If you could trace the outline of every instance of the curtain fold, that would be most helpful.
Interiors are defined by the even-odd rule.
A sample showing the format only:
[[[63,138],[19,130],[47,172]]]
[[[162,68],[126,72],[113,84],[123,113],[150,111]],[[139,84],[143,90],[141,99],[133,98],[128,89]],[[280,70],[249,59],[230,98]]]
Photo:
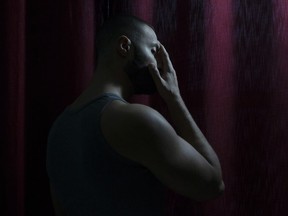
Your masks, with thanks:
[[[25,110],[25,24],[25,17],[26,13],[25,8],[26,0],[14,0],[10,1],[5,1],[1,3],[1,27],[0,31],[1,37],[1,56],[0,64],[1,92],[2,99],[1,108],[1,160],[1,178],[0,182],[1,192],[1,215],[3,211],[5,215],[24,215],[25,169]]]
[[[241,215],[285,216],[288,210],[288,165],[286,161],[288,149],[287,145],[288,139],[288,60],[288,0],[263,0],[259,1],[239,0],[178,0],[98,0],[73,1],[69,0],[1,0],[0,5],[0,94],[2,99],[0,127],[1,131],[0,160],[1,164],[0,187],[0,215],[53,215],[45,164],[47,135],[52,123],[68,104],[72,103],[89,82],[95,68],[94,37],[102,23],[110,16],[117,14],[131,14],[146,20],[154,26],[159,40],[165,45],[178,76],[178,80],[183,98],[194,119],[219,157],[222,166],[223,176],[226,187],[225,193],[217,199],[201,203],[192,201],[167,188],[167,216],[210,215],[236,216]],[[148,105],[156,109],[171,121],[167,108],[159,95],[133,97],[130,101]]]
[[[216,152],[220,155],[220,161],[222,165],[223,173],[223,178],[226,184],[226,189],[224,199],[221,201],[225,201],[225,208],[218,209],[219,203],[215,202],[210,204],[208,208],[204,208],[204,212],[209,216],[209,212],[217,211],[219,215],[230,215],[234,214],[233,209],[233,202],[229,202],[229,197],[231,197],[234,190],[231,189],[231,184],[227,183],[236,180],[237,172],[233,166],[233,161],[237,156],[233,144],[233,135],[235,123],[235,105],[234,101],[236,88],[234,78],[235,60],[233,54],[233,45],[234,43],[232,38],[233,30],[233,25],[232,0],[225,0],[223,1],[211,1],[207,3],[204,11],[206,19],[205,41],[206,58],[205,73],[204,114],[205,123],[207,130],[207,135]]]
[[[47,208],[49,211],[43,213],[49,215],[53,214],[49,190],[45,163],[46,155],[46,147],[48,131],[56,117],[69,104],[79,95],[92,76],[93,66],[94,26],[94,1],[72,1],[68,0],[58,1],[45,0],[41,1],[27,1],[27,22],[26,41],[27,47],[26,54],[26,115],[27,121],[25,126],[26,130],[26,171],[26,188],[29,192],[25,194],[26,215],[43,215],[42,209]],[[35,208],[35,206],[43,206],[40,208]],[[36,198],[41,196],[41,200]]]

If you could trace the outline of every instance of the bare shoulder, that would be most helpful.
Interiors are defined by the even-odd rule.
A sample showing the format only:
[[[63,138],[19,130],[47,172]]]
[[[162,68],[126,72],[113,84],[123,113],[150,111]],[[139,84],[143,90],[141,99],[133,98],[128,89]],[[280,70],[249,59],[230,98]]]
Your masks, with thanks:
[[[132,129],[131,126],[141,126],[142,130],[147,129],[153,129],[156,125],[163,124],[169,124],[166,120],[159,112],[152,108],[148,106],[140,104],[127,104],[120,101],[114,101],[104,110],[102,118],[102,126],[108,126],[110,130],[115,129],[118,131],[124,132],[126,130]],[[113,128],[117,126],[119,128]],[[138,128],[133,128],[136,129]]]
[[[130,104],[124,103],[120,101],[113,101],[111,105],[104,111],[111,116],[112,115],[114,120],[114,122],[116,117],[118,121],[123,119],[133,121],[133,120],[138,121],[149,121],[155,119],[155,118],[159,120],[165,120],[164,118],[159,112],[152,108],[148,106],[140,104]]]
[[[111,146],[117,151],[124,156],[129,157],[129,159],[140,162],[141,158],[133,158],[134,155],[140,155],[136,152],[123,152],[126,151],[136,151],[138,150],[143,152],[144,148],[153,143],[157,138],[165,136],[167,133],[176,135],[176,133],[172,127],[167,121],[159,112],[152,108],[148,106],[140,104],[126,104],[119,101],[113,101],[104,111],[102,115],[102,119],[101,124],[103,134],[106,139]]]

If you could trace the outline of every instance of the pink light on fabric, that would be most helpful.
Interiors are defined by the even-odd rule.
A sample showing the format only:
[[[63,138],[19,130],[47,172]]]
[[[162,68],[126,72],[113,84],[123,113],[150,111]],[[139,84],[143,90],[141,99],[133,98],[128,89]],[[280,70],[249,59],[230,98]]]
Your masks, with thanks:
[[[210,1],[209,6],[205,7],[205,16],[208,21],[205,29],[206,35],[205,41],[207,54],[206,58],[207,62],[205,69],[205,88],[206,86],[205,95],[205,124],[207,128],[207,138],[217,153],[221,155],[222,172],[224,182],[227,182],[225,194],[229,193],[229,184],[230,180],[234,175],[232,174],[234,170],[232,166],[232,159],[235,157],[233,153],[233,139],[232,135],[234,124],[234,106],[233,102],[234,94],[233,71],[234,63],[233,58],[232,35],[233,18],[232,13],[232,0],[219,0],[217,1]],[[204,209],[208,211],[207,214],[217,210],[221,214],[219,210],[218,203],[213,202]],[[219,197],[220,201],[225,202],[226,209],[222,214],[228,214],[230,208],[229,201],[225,199],[227,196]]]
[[[276,0],[277,4],[275,4],[275,20],[276,32],[277,38],[275,39],[277,43],[278,53],[278,60],[279,68],[278,72],[279,80],[279,96],[283,97],[283,99],[287,100],[288,89],[287,91],[288,73],[288,63],[287,59],[288,55],[288,1],[284,0]]]
[[[275,215],[285,215],[287,210],[288,193],[287,195],[288,187],[288,164],[285,162],[287,157],[288,148],[287,144],[288,136],[287,130],[288,130],[288,63],[288,0],[275,0],[274,22],[275,28],[275,38],[277,49],[277,66],[274,70],[275,76],[275,89],[273,97],[273,112],[271,112],[272,120],[275,120],[270,124],[274,127],[273,134],[273,139],[271,142],[271,148],[275,154],[273,155],[269,154],[269,162],[274,165],[271,165],[271,175],[273,175],[274,184],[270,186],[272,191],[276,192],[272,194],[274,199],[278,202],[273,204]],[[283,191],[280,196],[276,191]]]
[[[155,1],[151,0],[135,0],[135,3],[133,8],[135,15],[136,15],[149,23],[152,23],[153,21],[153,13],[154,5]]]

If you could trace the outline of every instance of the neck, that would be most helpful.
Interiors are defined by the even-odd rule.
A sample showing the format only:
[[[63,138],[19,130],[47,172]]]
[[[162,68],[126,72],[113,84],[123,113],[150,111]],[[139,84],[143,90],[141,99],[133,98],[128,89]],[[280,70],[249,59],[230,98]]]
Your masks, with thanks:
[[[119,77],[110,75],[116,73],[110,73],[103,71],[97,70],[94,74],[91,81],[86,89],[83,93],[88,97],[94,97],[101,94],[106,93],[113,93],[126,100],[130,100],[129,99],[133,94],[132,90],[129,84],[125,78],[118,76]]]

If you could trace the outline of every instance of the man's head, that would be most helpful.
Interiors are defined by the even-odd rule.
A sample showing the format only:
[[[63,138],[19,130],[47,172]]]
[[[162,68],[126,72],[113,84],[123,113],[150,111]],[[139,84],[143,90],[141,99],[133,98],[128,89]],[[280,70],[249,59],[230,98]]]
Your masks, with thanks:
[[[153,63],[157,65],[157,52],[160,45],[156,35],[152,26],[134,16],[115,16],[106,21],[98,33],[96,39],[96,48],[98,59],[98,64],[109,64],[116,73],[120,71],[124,72],[121,76],[128,78],[134,88],[134,93],[139,94],[150,94],[155,92],[156,88],[151,76],[150,75],[147,67],[149,63]]]

